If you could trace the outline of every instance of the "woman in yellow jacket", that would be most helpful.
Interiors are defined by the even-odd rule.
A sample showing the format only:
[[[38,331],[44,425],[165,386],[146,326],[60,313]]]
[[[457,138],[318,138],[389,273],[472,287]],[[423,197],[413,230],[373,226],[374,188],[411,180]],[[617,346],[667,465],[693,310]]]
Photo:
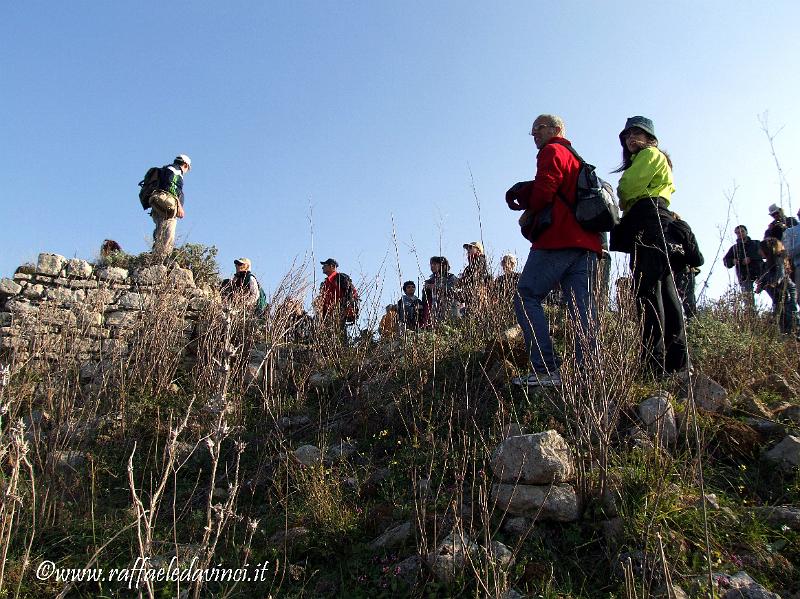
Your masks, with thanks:
[[[669,206],[674,188],[671,159],[658,148],[653,122],[649,118],[636,116],[628,119],[619,137],[623,152],[623,163],[617,171],[622,173],[617,190],[623,217],[620,227],[628,241],[624,249],[630,253],[638,309],[643,320],[643,342],[644,358],[657,377],[687,369],[688,358],[682,309],[669,262],[667,227],[673,219]]]

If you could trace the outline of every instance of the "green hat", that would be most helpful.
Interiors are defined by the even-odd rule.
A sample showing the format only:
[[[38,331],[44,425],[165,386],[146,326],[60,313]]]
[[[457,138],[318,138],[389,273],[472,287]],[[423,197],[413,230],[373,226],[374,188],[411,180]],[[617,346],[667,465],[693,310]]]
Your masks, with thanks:
[[[619,133],[620,141],[624,144],[623,136],[628,130],[635,127],[641,129],[657,140],[657,137],[655,133],[653,121],[651,119],[641,116],[634,116],[627,119],[624,129]]]

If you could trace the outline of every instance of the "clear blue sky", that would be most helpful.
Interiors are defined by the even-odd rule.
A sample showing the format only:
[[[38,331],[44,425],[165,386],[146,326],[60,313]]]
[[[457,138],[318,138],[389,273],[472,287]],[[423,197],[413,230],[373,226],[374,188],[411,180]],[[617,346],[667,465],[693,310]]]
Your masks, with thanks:
[[[767,110],[773,127],[786,126],[774,142],[790,185],[797,180],[800,85],[798,79],[800,3],[788,0],[769,2],[459,2],[307,1],[286,2],[6,2],[0,22],[2,85],[0,92],[0,202],[3,216],[0,277],[45,251],[92,259],[104,238],[114,238],[132,254],[147,250],[153,223],[139,205],[136,184],[149,166],[168,163],[178,153],[190,154],[194,165],[185,182],[187,216],[178,226],[179,239],[218,246],[223,273],[231,271],[234,257],[248,256],[265,286],[273,287],[295,259],[312,253],[309,206],[313,206],[313,252],[317,261],[332,256],[358,281],[385,273],[385,299],[400,295],[392,231],[395,226],[402,279],[427,276],[427,257],[443,252],[460,271],[464,259],[461,244],[482,237],[495,262],[509,249],[524,259],[528,248],[502,198],[508,185],[534,176],[536,148],[528,134],[533,117],[546,111],[563,115],[571,142],[615,185],[620,152],[617,136],[627,116],[642,114],[653,118],[662,146],[673,155],[677,190],[672,205],[695,229],[707,259],[704,278],[715,255],[728,208],[726,195],[737,185],[725,248],[733,241],[732,226],[741,221],[759,238],[769,221],[767,205],[780,200],[776,170],[757,116]],[[722,294],[732,274],[716,264],[711,295]],[[482,234],[469,169],[481,208]]]

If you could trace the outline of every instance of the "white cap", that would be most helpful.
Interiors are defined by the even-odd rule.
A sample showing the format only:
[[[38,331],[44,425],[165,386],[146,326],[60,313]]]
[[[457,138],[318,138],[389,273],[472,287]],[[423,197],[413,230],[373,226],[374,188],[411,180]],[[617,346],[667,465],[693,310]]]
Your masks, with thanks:
[[[179,154],[175,159],[176,162],[181,162],[187,165],[187,166],[190,171],[191,167],[191,160],[187,155],[183,154]]]

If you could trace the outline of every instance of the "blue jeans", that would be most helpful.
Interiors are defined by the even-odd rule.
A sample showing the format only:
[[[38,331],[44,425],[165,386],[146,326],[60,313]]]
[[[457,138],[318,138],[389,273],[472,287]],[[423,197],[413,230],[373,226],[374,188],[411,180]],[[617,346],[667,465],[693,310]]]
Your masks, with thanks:
[[[581,364],[583,357],[582,339],[590,346],[594,344],[594,336],[590,327],[596,323],[595,285],[598,257],[594,252],[580,249],[536,250],[531,249],[519,282],[518,293],[515,297],[515,309],[518,321],[521,327],[534,371],[541,374],[555,371],[560,365],[554,353],[548,322],[542,304],[544,298],[560,283],[571,317],[580,327],[576,332],[576,342],[575,353],[577,362]]]

